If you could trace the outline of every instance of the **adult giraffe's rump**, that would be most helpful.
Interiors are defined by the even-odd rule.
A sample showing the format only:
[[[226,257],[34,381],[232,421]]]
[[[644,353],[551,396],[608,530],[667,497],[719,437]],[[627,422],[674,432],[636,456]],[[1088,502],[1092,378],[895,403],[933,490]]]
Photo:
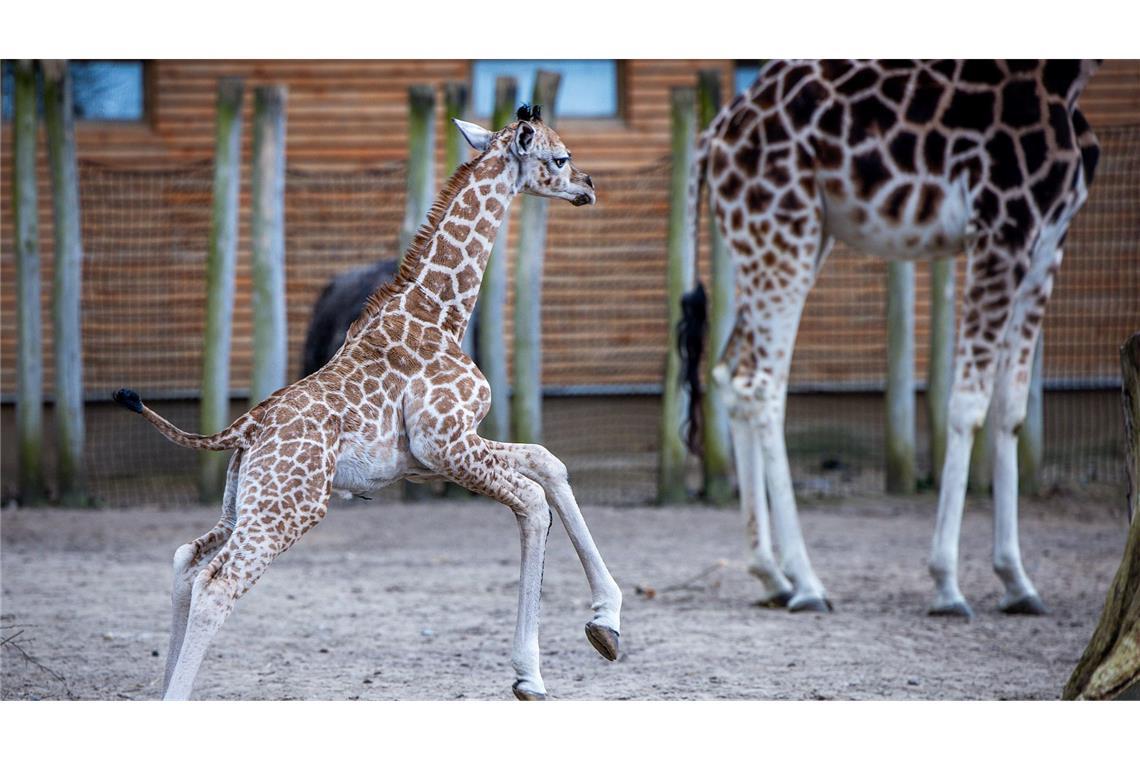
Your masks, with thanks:
[[[587,205],[595,201],[592,179],[573,165],[560,137],[525,106],[514,123],[495,133],[465,122],[455,122],[479,155],[459,169],[441,193],[394,279],[373,292],[337,354],[318,371],[278,391],[215,436],[186,434],[144,406],[134,391],[116,391],[117,402],[143,415],[173,442],[194,448],[235,451],[229,467],[221,520],[210,532],[178,549],[174,557],[173,620],[165,683],[166,698],[188,698],[207,647],[240,596],[252,587],[273,560],[324,518],[332,490],[366,493],[403,478],[420,481],[442,477],[507,505],[516,515],[522,540],[522,564],[512,662],[517,676],[512,690],[519,699],[541,699],[547,694],[539,669],[538,616],[545,547],[553,507],[561,519],[582,562],[592,594],[593,617],[586,627],[587,640],[608,660],[618,657],[621,593],[604,564],[570,488],[565,466],[541,446],[496,442],[479,437],[476,427],[490,408],[490,388],[461,346],[494,238],[513,198],[521,192]]]
[[[718,225],[733,254],[737,299],[736,323],[723,354],[716,359],[713,377],[729,408],[742,507],[752,534],[752,570],[768,587],[768,602],[795,609],[828,610],[826,595],[810,564],[798,522],[784,439],[784,419],[789,367],[803,304],[835,240],[884,258],[929,259],[966,251],[968,264],[949,412],[949,431],[930,566],[937,587],[931,614],[972,615],[957,583],[958,540],[972,439],[993,403],[994,568],[1005,587],[1003,612],[1041,614],[1045,608],[1022,566],[1017,536],[1017,432],[1024,418],[1034,348],[1069,223],[1086,198],[1098,158],[1097,142],[1075,102],[1099,64],[1086,61],[936,61],[775,61],[765,65],[754,84],[722,110],[698,140],[688,204],[694,238],[702,185],[707,183]]]

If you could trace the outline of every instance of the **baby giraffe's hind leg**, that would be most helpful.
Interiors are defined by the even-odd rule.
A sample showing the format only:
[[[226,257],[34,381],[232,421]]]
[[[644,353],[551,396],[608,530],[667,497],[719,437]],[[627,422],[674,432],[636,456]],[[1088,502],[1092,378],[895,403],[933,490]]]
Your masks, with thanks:
[[[228,466],[223,501],[223,512],[217,524],[207,533],[195,540],[180,547],[174,555],[172,593],[172,623],[163,684],[164,692],[168,686],[181,648],[190,607],[194,579],[200,569],[210,562],[231,534],[235,521],[236,497],[242,452],[238,449],[232,456]]]

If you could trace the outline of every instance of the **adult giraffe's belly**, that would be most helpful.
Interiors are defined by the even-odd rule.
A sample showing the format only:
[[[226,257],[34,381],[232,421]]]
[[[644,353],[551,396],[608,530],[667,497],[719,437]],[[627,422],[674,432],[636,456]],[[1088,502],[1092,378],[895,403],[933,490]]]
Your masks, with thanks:
[[[971,205],[964,180],[949,185],[910,178],[887,183],[868,199],[864,200],[848,196],[830,196],[824,193],[825,233],[864,253],[888,259],[918,259],[953,255],[962,251],[972,231],[971,220]]]

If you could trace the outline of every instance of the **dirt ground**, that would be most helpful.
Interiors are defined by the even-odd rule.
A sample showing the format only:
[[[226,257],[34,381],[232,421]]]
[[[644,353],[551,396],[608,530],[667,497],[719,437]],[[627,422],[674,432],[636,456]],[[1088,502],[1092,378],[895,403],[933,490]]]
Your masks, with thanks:
[[[564,699],[1056,699],[1089,638],[1123,548],[1127,524],[1117,504],[1060,498],[1022,505],[1021,534],[1026,566],[1052,613],[1044,618],[1008,617],[995,611],[1001,587],[990,569],[990,514],[986,503],[970,502],[963,529],[961,587],[978,615],[971,623],[925,616],[932,589],[925,567],[933,519],[933,495],[911,499],[853,499],[808,505],[800,510],[813,562],[837,607],[832,615],[794,614],[754,607],[761,588],[744,571],[744,537],[735,509],[585,507],[594,535],[625,595],[621,660],[610,664],[596,654],[583,636],[590,600],[582,571],[559,522],[551,533],[544,585],[541,638],[544,676],[552,697]],[[220,631],[197,678],[197,699],[511,699],[510,645],[515,617],[518,553],[516,523],[504,507],[477,501],[395,505],[358,502],[334,505],[324,523],[278,560]],[[153,699],[159,697],[168,633],[170,562],[175,547],[213,525],[213,510],[139,508],[122,511],[6,510],[0,515],[2,535],[0,639],[10,637],[50,672],[30,662],[11,645],[0,646],[0,695],[5,699]],[[649,599],[637,587],[657,590]]]

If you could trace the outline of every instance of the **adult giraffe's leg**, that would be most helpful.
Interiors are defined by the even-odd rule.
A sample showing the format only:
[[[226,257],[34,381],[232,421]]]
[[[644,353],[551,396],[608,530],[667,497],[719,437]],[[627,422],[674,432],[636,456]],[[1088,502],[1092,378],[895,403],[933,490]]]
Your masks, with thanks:
[[[232,455],[227,469],[226,482],[223,498],[223,510],[218,522],[210,531],[197,539],[181,546],[175,553],[173,563],[172,604],[172,623],[163,683],[164,693],[168,685],[180,652],[190,607],[194,579],[199,570],[211,561],[231,534],[236,520],[236,498],[242,451],[238,450]]]
[[[487,445],[512,462],[523,475],[541,484],[548,501],[559,515],[582,564],[591,590],[593,618],[586,626],[587,639],[606,659],[615,660],[619,654],[621,592],[607,568],[593,539],[570,486],[567,469],[561,461],[541,445],[506,443],[486,441]]]
[[[409,428],[409,447],[416,459],[450,480],[474,492],[491,497],[510,508],[516,517],[520,529],[521,562],[517,619],[511,661],[517,677],[511,690],[519,700],[541,700],[546,698],[546,690],[540,671],[540,656],[538,634],[541,589],[546,542],[552,520],[542,486],[524,475],[496,448],[472,430],[457,438],[441,433],[425,421],[422,426],[414,423]]]
[[[743,411],[734,408],[730,421],[740,499],[741,512],[747,529],[751,556],[749,572],[764,583],[767,593],[759,602],[760,606],[785,607],[793,595],[793,587],[780,569],[773,553],[762,453],[756,448],[752,428],[753,424]]]
[[[972,610],[961,593],[958,582],[958,549],[971,449],[975,435],[984,423],[994,386],[998,345],[1011,321],[1016,255],[990,243],[990,235],[981,235],[969,250],[963,314],[958,326],[954,378],[948,410],[947,440],[929,568],[936,587],[935,599],[929,610],[930,614],[972,617]]]
[[[991,415],[992,420],[994,463],[993,475],[994,523],[993,568],[1006,587],[999,609],[1010,614],[1044,614],[1046,609],[1022,565],[1018,536],[1018,433],[1025,419],[1034,354],[1047,303],[1052,291],[1054,275],[1061,262],[1062,251],[1058,248],[1038,252],[1015,298],[1013,315],[1000,347]]]

